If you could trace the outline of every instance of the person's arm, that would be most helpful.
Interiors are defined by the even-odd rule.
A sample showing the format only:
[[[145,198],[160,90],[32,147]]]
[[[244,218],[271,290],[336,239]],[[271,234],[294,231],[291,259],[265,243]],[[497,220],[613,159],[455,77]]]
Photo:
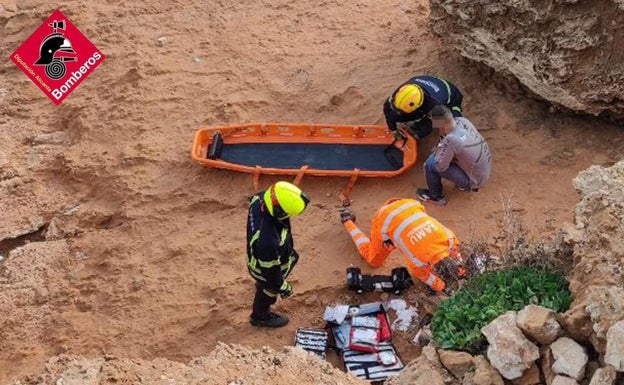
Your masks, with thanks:
[[[257,262],[257,266],[260,270],[262,277],[266,279],[266,286],[271,290],[278,293],[284,281],[281,271],[281,264],[278,239],[276,229],[271,226],[264,226],[261,233],[262,234],[261,239],[258,240],[255,255]]]
[[[441,140],[436,149],[434,157],[435,159],[435,167],[438,172],[443,172],[447,170],[455,156],[454,144],[448,135]]]
[[[370,266],[377,267],[381,266],[385,261],[388,255],[389,251],[384,248],[383,240],[381,238],[380,233],[378,236],[372,235],[372,239],[369,239],[357,226],[354,221],[349,220],[343,223],[349,233],[361,256]]]
[[[391,107],[389,99],[386,99],[386,100],[383,107],[384,114],[386,121],[386,123],[390,131],[396,131],[397,129],[397,116],[393,109]]]

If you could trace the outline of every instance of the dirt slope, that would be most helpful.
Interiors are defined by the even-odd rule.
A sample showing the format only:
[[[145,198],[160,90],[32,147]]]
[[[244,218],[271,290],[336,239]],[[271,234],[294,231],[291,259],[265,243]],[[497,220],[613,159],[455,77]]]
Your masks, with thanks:
[[[342,289],[344,267],[361,262],[336,217],[337,195],[346,180],[309,178],[302,183],[314,201],[305,216],[294,220],[296,244],[303,257],[293,276],[297,296],[278,305],[293,318],[290,327],[276,331],[256,330],[247,325],[252,286],[244,267],[246,202],[253,189],[248,175],[203,169],[189,161],[193,131],[201,126],[256,121],[296,121],[349,123],[382,123],[381,102],[396,85],[416,73],[437,73],[452,79],[466,94],[466,113],[485,134],[494,152],[494,174],[486,189],[472,196],[449,190],[450,205],[430,211],[464,238],[476,235],[495,241],[501,210],[500,196],[515,196],[517,207],[536,235],[573,216],[570,209],[577,200],[570,179],[589,164],[609,164],[622,156],[624,138],[619,130],[600,121],[549,113],[546,106],[525,99],[514,86],[495,87],[491,73],[454,56],[429,30],[427,1],[367,1],[310,3],[292,0],[227,2],[153,1],[146,3],[61,1],[53,6],[41,0],[3,1],[0,10],[0,57],[7,56],[58,6],[108,58],[60,107],[54,106],[8,59],[0,62],[0,253],[6,260],[0,263],[0,384],[16,376],[39,371],[49,356],[64,353],[94,356],[105,354],[146,359],[161,357],[182,361],[209,353],[219,341],[279,347],[290,344],[295,327],[318,323],[325,304],[354,299]],[[389,196],[410,196],[423,179],[421,168],[393,180],[359,180],[352,203],[364,228],[374,210]],[[385,270],[401,263],[395,255]],[[434,139],[422,143],[424,156]],[[265,186],[276,179],[262,178]],[[414,351],[403,349],[407,359]]]
[[[160,358],[150,361],[135,359],[126,359],[109,356],[93,359],[68,356],[55,357],[49,360],[44,371],[39,375],[28,376],[15,385],[40,385],[63,384],[97,385],[120,384],[138,384],[161,385],[178,384],[201,385],[226,384],[231,385],[289,385],[295,383],[303,385],[329,384],[336,385],[362,385],[369,384],[342,372],[312,355],[296,348],[288,348],[278,352],[266,347],[261,350],[251,350],[237,345],[231,346],[220,344],[209,356],[196,358],[187,364],[175,362]]]

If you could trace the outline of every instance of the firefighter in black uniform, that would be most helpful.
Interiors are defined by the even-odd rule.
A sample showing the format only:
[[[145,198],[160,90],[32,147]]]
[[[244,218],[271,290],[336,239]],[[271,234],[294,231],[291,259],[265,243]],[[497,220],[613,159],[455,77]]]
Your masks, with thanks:
[[[271,312],[270,308],[277,300],[278,295],[285,299],[293,294],[292,286],[286,279],[297,262],[299,256],[294,249],[289,217],[301,214],[309,203],[308,197],[296,186],[287,182],[277,182],[268,189],[252,197],[249,209],[247,229],[247,263],[249,272],[256,282],[256,290],[250,322],[253,326],[280,327],[286,325],[288,321],[288,317]]]
[[[406,123],[407,131],[418,140],[432,133],[432,122],[428,115],[432,108],[440,104],[445,105],[450,109],[455,117],[462,117],[461,105],[463,96],[459,89],[451,83],[443,79],[431,76],[415,76],[397,88],[393,94],[385,101],[383,109],[387,125],[391,131],[397,131],[397,123]]]

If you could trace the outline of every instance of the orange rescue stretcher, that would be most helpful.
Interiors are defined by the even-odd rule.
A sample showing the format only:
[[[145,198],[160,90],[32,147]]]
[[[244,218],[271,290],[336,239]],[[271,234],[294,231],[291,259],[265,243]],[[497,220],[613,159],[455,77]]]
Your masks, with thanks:
[[[254,175],[254,189],[258,190],[259,178],[260,174],[281,175],[295,175],[294,183],[298,184],[304,175],[349,177],[350,181],[341,195],[342,204],[348,204],[347,196],[358,177],[394,177],[404,172],[417,161],[417,143],[411,135],[402,135],[399,141],[385,126],[359,125],[302,124],[278,123],[252,123],[242,125],[202,128],[196,132],[192,152],[192,158],[204,166],[250,173]]]

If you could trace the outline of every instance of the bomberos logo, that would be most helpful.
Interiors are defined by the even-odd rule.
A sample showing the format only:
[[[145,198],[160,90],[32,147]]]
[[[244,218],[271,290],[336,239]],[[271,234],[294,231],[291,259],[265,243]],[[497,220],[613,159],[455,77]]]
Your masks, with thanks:
[[[11,56],[11,60],[38,86],[58,105],[103,61],[104,55],[57,9]]]

